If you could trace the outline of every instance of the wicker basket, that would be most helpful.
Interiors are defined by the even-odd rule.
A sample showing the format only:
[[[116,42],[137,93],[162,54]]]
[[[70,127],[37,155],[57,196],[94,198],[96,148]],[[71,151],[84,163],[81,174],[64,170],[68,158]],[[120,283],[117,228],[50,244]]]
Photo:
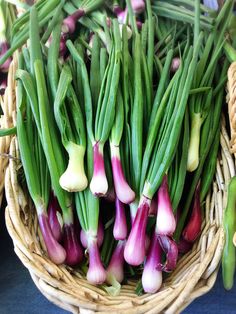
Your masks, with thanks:
[[[9,128],[14,125],[15,109],[15,92],[14,94],[15,85],[14,74],[16,70],[16,62],[12,62],[9,71],[7,86],[5,91],[4,96],[0,96],[0,105],[2,109],[2,114],[0,117],[0,128],[4,129],[5,128]],[[1,206],[4,188],[5,171],[8,164],[9,157],[7,153],[9,150],[11,140],[11,136],[4,137],[0,137],[0,204]]]
[[[147,294],[138,297],[134,292],[135,282],[131,281],[122,287],[120,295],[115,297],[109,295],[100,288],[89,284],[78,269],[73,269],[64,265],[57,266],[50,261],[47,255],[40,231],[36,214],[27,192],[22,189],[17,180],[17,170],[21,167],[16,136],[12,139],[9,153],[13,158],[9,158],[9,164],[6,171],[5,188],[8,205],[5,213],[7,229],[14,243],[14,250],[22,262],[28,269],[35,284],[46,298],[60,307],[74,313],[145,313],[151,314],[158,313],[178,313],[196,298],[208,292],[214,284],[217,276],[224,243],[224,232],[222,226],[222,222],[226,200],[226,191],[227,183],[235,173],[235,166],[233,157],[230,152],[229,137],[226,131],[224,122],[222,118],[221,129],[221,147],[218,158],[216,175],[211,190],[206,199],[204,206],[205,217],[203,222],[201,235],[190,252],[180,259],[174,272],[168,276],[159,292],[153,295]],[[15,112],[14,84],[10,84],[7,91],[11,100],[7,102],[8,112]],[[11,82],[14,75],[15,63],[11,68],[9,81]],[[4,115],[6,121],[8,116]]]

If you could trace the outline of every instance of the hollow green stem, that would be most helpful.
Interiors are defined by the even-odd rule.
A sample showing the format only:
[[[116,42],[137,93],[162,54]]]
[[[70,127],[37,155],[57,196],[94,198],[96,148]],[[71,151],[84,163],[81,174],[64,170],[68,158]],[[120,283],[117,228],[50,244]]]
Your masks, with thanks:
[[[225,244],[223,252],[222,261],[222,270],[223,282],[225,289],[229,290],[233,287],[234,281],[235,266],[236,258],[236,249],[233,243],[233,238],[236,228],[236,210],[235,212],[236,204],[235,192],[236,190],[236,177],[233,177],[230,182],[228,186],[228,190],[227,205],[224,212],[224,219],[223,223],[225,234]]]

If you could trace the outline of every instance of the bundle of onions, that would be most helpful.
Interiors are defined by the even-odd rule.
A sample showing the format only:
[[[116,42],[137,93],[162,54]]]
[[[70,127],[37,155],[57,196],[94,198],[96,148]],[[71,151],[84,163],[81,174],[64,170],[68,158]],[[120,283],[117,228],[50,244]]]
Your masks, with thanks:
[[[122,283],[130,276],[140,276],[143,290],[149,293],[156,293],[162,285],[163,272],[170,272],[175,269],[179,253],[189,250],[200,234],[202,222],[201,206],[212,182],[217,156],[219,141],[219,127],[223,93],[221,89],[224,83],[227,63],[221,68],[221,60],[224,54],[222,42],[231,16],[233,4],[231,0],[226,2],[214,20],[212,10],[196,1],[159,1],[114,1],[112,7],[100,0],[69,1],[41,0],[15,22],[12,30],[11,47],[4,48],[6,43],[4,18],[0,30],[0,41],[4,42],[1,50],[4,54],[0,59],[1,70],[7,68],[12,52],[19,47],[19,68],[16,74],[17,84],[17,128],[0,131],[0,135],[17,134],[21,159],[30,196],[34,202],[43,239],[50,259],[56,264],[79,265],[91,284],[100,286],[110,293],[118,293]],[[160,18],[157,28],[155,14]],[[141,28],[137,22],[137,15],[141,22]],[[26,46],[22,46],[29,37]]]

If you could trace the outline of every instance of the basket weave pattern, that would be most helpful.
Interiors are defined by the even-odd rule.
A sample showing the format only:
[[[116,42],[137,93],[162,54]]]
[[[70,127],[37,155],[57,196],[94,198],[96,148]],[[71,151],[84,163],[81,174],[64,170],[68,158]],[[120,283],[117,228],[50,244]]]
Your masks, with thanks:
[[[38,224],[36,212],[26,190],[18,183],[17,172],[21,166],[16,136],[12,139],[9,154],[15,158],[10,158],[5,177],[5,188],[8,205],[5,213],[7,229],[13,241],[15,252],[28,270],[35,284],[46,298],[60,307],[74,313],[136,313],[145,313],[149,314],[164,313],[179,313],[196,298],[204,294],[212,288],[216,279],[218,271],[224,243],[224,232],[222,227],[223,211],[225,207],[227,195],[226,186],[231,177],[235,175],[235,163],[230,151],[229,138],[225,128],[224,120],[222,118],[221,129],[221,147],[217,162],[217,168],[214,182],[203,206],[204,216],[201,235],[194,245],[191,251],[179,259],[176,269],[166,278],[160,291],[154,295],[146,294],[138,297],[134,292],[136,282],[132,281],[123,286],[119,296],[114,297],[109,295],[103,290],[88,283],[79,269],[73,269],[64,265],[59,266],[52,263],[47,256],[45,247]],[[12,97],[11,102],[7,103],[9,112],[15,112],[15,97]],[[8,92],[12,95],[15,89],[14,84],[10,84]],[[10,77],[14,76],[13,70]]]

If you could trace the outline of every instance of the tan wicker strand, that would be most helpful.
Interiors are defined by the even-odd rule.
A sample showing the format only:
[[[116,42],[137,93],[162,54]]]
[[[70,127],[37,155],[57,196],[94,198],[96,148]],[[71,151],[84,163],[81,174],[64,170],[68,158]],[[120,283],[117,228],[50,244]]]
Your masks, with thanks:
[[[213,257],[210,264],[209,265],[205,272],[203,273],[202,278],[205,279],[209,278],[211,275],[217,268],[219,264],[221,259],[222,253],[224,246],[224,239],[225,241],[224,235],[224,231],[222,227],[220,230],[219,241]]]
[[[230,144],[231,151],[232,153],[236,153],[236,87],[235,89],[236,81],[236,62],[232,62],[228,70],[228,79],[227,88],[228,94],[226,100],[227,98],[230,124],[231,137]]]
[[[109,295],[101,288],[90,285],[79,271],[63,265],[54,265],[47,256],[38,223],[36,214],[27,192],[19,183],[17,173],[21,166],[19,156],[16,137],[12,137],[10,150],[4,152],[12,156],[6,171],[5,182],[6,196],[8,204],[5,214],[7,229],[13,241],[15,252],[24,265],[28,269],[35,284],[46,298],[58,306],[72,313],[80,313],[89,314],[93,313],[104,314],[112,313],[117,314],[138,314],[145,313],[149,314],[166,313],[170,314],[180,313],[191,301],[210,290],[214,283],[217,275],[224,242],[224,233],[222,226],[226,195],[226,184],[235,173],[235,161],[230,152],[231,147],[224,120],[222,118],[221,137],[221,147],[217,163],[217,172],[212,186],[203,205],[205,215],[200,236],[190,252],[181,257],[174,272],[167,276],[160,291],[154,295],[146,294],[138,297],[135,293],[135,282],[132,280],[122,287],[120,295],[116,297]],[[7,91],[8,95],[7,102],[4,98],[4,115],[1,119],[1,125],[8,125],[15,122],[15,84],[13,80],[9,85]],[[14,58],[11,75],[13,78],[17,65]]]

